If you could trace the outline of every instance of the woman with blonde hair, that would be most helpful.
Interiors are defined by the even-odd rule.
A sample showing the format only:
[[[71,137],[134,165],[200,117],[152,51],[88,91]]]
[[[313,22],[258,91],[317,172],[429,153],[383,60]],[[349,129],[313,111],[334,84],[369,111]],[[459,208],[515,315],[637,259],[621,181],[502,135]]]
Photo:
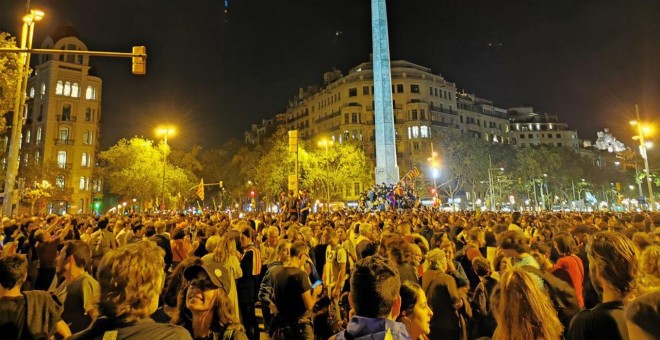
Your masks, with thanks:
[[[447,258],[444,252],[437,248],[430,251],[427,255],[427,260],[429,264],[429,269],[422,276],[422,286],[429,305],[434,313],[430,321],[430,339],[461,339],[461,320],[457,311],[464,303],[459,295],[455,279],[447,273]]]
[[[657,289],[660,285],[660,246],[656,245],[652,245],[647,247],[643,252],[640,261],[641,266],[640,269],[640,280],[639,284],[642,289],[645,290]]]
[[[555,340],[561,338],[563,329],[552,303],[547,293],[538,286],[531,274],[520,268],[515,267],[502,274],[498,285],[491,297],[491,304],[495,318],[498,324],[492,339],[497,340],[501,339],[512,340]]]
[[[206,263],[214,262],[224,266],[229,271],[230,277],[230,287],[228,287],[228,296],[230,300],[234,305],[235,311],[239,311],[238,298],[235,279],[242,277],[243,273],[240,265],[238,252],[236,248],[236,241],[231,237],[226,235],[224,236],[211,236],[207,242],[207,250],[210,252],[201,259]]]

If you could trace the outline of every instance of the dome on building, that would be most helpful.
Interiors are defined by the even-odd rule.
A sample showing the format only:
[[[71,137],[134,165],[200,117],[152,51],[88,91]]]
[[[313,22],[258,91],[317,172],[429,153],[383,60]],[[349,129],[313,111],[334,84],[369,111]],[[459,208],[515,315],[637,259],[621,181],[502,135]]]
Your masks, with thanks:
[[[51,35],[51,39],[56,43],[58,41],[63,38],[70,37],[75,37],[79,39],[80,38],[78,33],[73,26],[72,26],[68,24],[58,26]]]

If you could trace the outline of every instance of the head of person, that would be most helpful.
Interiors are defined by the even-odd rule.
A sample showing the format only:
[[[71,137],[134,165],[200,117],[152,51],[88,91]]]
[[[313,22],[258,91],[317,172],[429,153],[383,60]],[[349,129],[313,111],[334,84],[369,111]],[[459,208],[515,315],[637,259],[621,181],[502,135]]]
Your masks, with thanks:
[[[301,265],[305,263],[309,257],[309,247],[306,242],[302,241],[296,241],[291,244],[290,253],[290,260],[294,260],[300,261]]]
[[[269,226],[266,232],[267,239],[265,240],[268,244],[272,246],[276,244],[279,236],[279,228],[278,228],[274,226]]]
[[[478,276],[483,278],[489,276],[491,272],[491,266],[490,262],[486,258],[479,256],[475,257],[474,257],[471,263],[474,271]]]
[[[493,261],[493,267],[495,271],[499,272],[503,272],[511,268],[512,266],[511,258],[507,256],[506,256],[500,251],[498,251]]]
[[[410,255],[410,263],[414,266],[416,267],[420,265],[423,261],[423,254],[422,250],[419,245],[418,245],[414,243],[409,243],[411,244],[408,244],[409,249],[408,252]]]
[[[255,234],[254,230],[248,225],[246,225],[241,228],[240,233],[240,243],[242,247],[246,247],[251,244],[253,243]]]
[[[637,232],[633,234],[632,239],[633,243],[635,244],[637,248],[640,253],[644,251],[647,247],[653,244],[653,240],[650,235],[645,232]]]
[[[335,246],[339,244],[339,239],[336,230],[330,227],[326,227],[323,232],[325,236],[326,234],[327,236],[327,244],[334,247]]]
[[[637,258],[637,251],[635,246],[631,240],[619,233],[607,231],[601,231],[592,235],[586,248],[589,261],[590,278],[597,292],[602,293],[605,286],[620,294],[623,299],[637,288],[637,279],[639,268],[639,264]]]
[[[206,318],[211,318],[211,331],[219,331],[228,326],[240,327],[240,321],[228,294],[231,284],[231,277],[229,272],[225,266],[214,262],[204,262],[206,263],[193,265],[186,268],[183,273],[185,284],[179,292],[177,307],[177,314],[174,319],[175,323],[181,325],[192,331],[193,318],[199,317]]]
[[[185,230],[182,228],[177,228],[172,231],[172,239],[175,240],[183,240],[185,236]]]
[[[480,248],[485,247],[486,245],[486,239],[484,230],[480,228],[472,228],[468,233],[467,240],[468,242],[476,245]]]
[[[398,271],[388,260],[380,256],[374,255],[365,258],[357,262],[353,271],[350,281],[351,292],[349,296],[350,305],[357,316],[369,318],[386,318],[395,319],[399,314],[401,303],[400,291],[401,283]]]
[[[292,245],[289,241],[285,240],[280,240],[277,244],[275,248],[276,253],[279,261],[284,262],[288,261],[290,257],[290,253]]]
[[[213,253],[213,260],[218,263],[225,264],[230,257],[237,252],[236,243],[232,237],[228,235],[225,235],[219,238],[217,246],[213,250],[212,255]]]
[[[430,250],[426,257],[430,270],[438,270],[442,272],[446,272],[448,264],[447,263],[447,257],[444,251],[440,249],[437,248]]]
[[[660,281],[660,246],[654,245],[646,248],[643,252],[640,259],[640,272],[642,279],[648,283],[654,283],[653,286]]]
[[[164,251],[154,243],[149,241],[141,241],[136,243],[123,246],[109,252],[102,258],[97,271],[97,280],[99,284],[101,293],[99,307],[102,314],[112,319],[130,322],[149,317],[158,307],[158,299],[164,283]]]
[[[11,254],[0,258],[0,284],[5,290],[9,290],[15,287],[19,287],[25,282],[27,275],[27,261],[24,256],[17,254]]]
[[[421,334],[428,335],[430,332],[430,321],[433,315],[433,312],[427,303],[427,299],[424,291],[420,285],[409,281],[405,281],[401,285],[400,291],[401,303],[400,313],[397,320],[405,325],[408,332],[411,337],[416,338],[413,334]]]
[[[552,302],[546,292],[536,284],[531,274],[520,268],[513,268],[502,274],[498,286],[491,296],[491,306],[498,325],[496,332],[497,338],[517,340],[534,339],[560,339],[563,328],[554,309]]]
[[[660,320],[660,290],[656,290],[652,292],[638,297],[627,305],[625,311],[626,323],[630,339],[641,340],[656,340],[660,338],[660,323],[657,321]]]
[[[91,249],[88,243],[80,240],[69,240],[71,241],[66,241],[58,256],[56,266],[57,264],[57,273],[61,275],[74,269],[85,269],[91,263],[92,257]]]
[[[393,236],[388,239],[386,244],[387,254],[388,259],[395,265],[401,265],[405,263],[408,257],[408,244],[403,237],[397,236]]]
[[[440,249],[444,252],[446,257],[448,261],[453,261],[456,251],[456,246],[453,241],[448,240],[444,241],[440,244]]]
[[[562,232],[554,236],[552,240],[553,241],[553,245],[559,254],[563,256],[567,256],[575,253],[577,245],[572,235],[566,232]]]
[[[521,254],[529,252],[528,240],[522,232],[514,230],[509,230],[499,235],[498,240],[498,246],[501,250],[505,256],[513,257],[517,257]]]
[[[185,284],[186,282],[183,274],[187,268],[196,265],[200,265],[204,262],[198,257],[190,256],[179,263],[172,271],[167,278],[167,282],[163,296],[164,301],[165,305],[172,307],[176,307],[178,298],[179,292]]]

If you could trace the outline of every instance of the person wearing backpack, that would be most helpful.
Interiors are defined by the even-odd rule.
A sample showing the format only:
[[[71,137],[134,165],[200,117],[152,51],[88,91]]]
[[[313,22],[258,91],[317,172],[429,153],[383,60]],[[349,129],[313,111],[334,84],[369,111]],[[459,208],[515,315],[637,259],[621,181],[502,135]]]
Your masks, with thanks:
[[[90,238],[90,244],[92,252],[92,265],[95,270],[98,266],[101,259],[106,253],[113,249],[117,249],[117,246],[114,234],[107,227],[109,222],[107,218],[103,218],[99,220],[97,225],[98,229],[94,232]]]

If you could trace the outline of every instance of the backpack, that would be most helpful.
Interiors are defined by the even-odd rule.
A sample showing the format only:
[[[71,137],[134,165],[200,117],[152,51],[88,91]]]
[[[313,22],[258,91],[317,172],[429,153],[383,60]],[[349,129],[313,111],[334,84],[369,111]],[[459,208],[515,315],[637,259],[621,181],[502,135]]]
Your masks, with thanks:
[[[580,309],[574,288],[564,281],[556,277],[552,273],[539,270],[531,266],[521,266],[522,269],[528,272],[536,275],[542,279],[549,296],[558,314],[559,320],[567,330],[572,319],[580,310]]]

